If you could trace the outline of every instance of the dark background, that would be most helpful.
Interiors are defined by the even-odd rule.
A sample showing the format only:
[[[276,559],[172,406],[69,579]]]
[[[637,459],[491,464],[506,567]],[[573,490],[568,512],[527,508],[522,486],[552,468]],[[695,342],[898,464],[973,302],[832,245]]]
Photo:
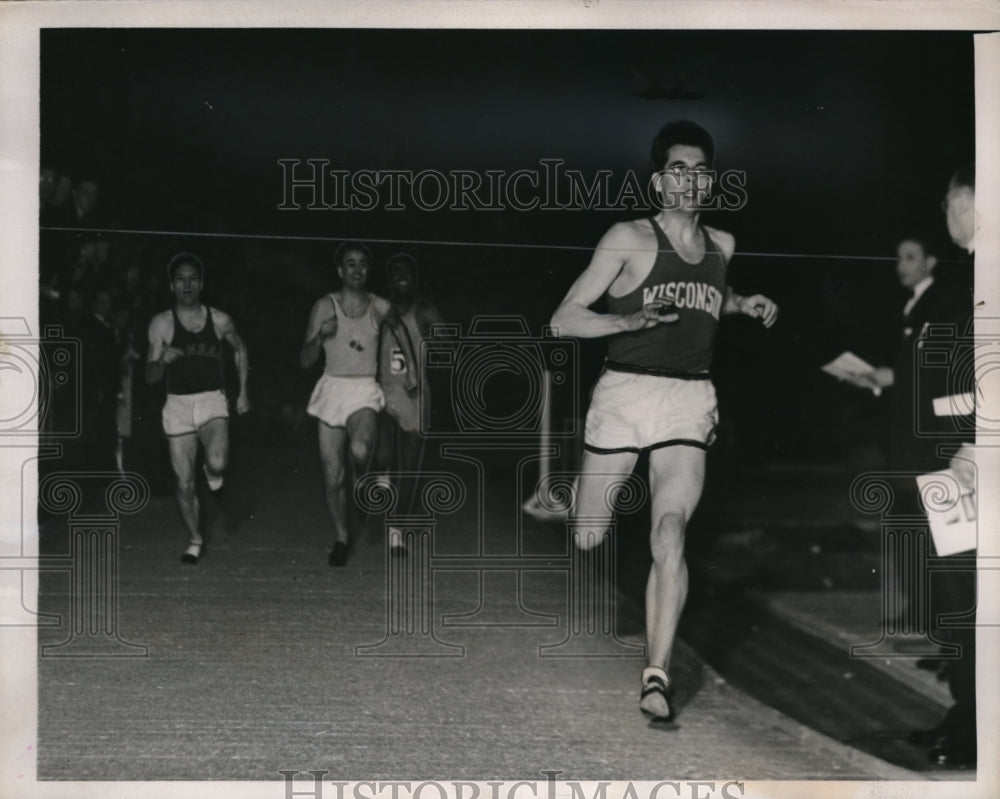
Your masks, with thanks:
[[[41,32],[41,165],[100,183],[100,224],[111,247],[111,269],[139,266],[163,309],[170,300],[156,283],[170,254],[184,248],[199,252],[208,264],[207,300],[231,312],[249,345],[253,373],[250,395],[259,419],[294,424],[315,376],[299,371],[296,358],[310,305],[318,294],[337,285],[331,258],[339,238],[368,240],[375,256],[373,289],[384,292],[381,265],[389,254],[405,248],[419,259],[426,289],[447,318],[466,325],[478,314],[519,314],[537,334],[609,225],[646,211],[282,211],[282,158],[326,158],[338,169],[541,170],[539,159],[558,158],[587,175],[603,169],[647,177],[649,142],[664,121],[692,118],[715,134],[718,170],[746,170],[748,205],[739,211],[706,213],[705,222],[734,233],[738,244],[729,275],[736,290],[765,292],[781,305],[781,320],[770,332],[741,317],[723,321],[714,368],[724,422],[720,451],[748,463],[838,460],[855,444],[880,448],[876,403],[818,373],[818,366],[848,347],[877,363],[891,350],[892,318],[902,304],[892,275],[895,244],[911,230],[947,241],[939,205],[951,171],[974,154],[973,42],[970,32],[251,30],[59,30]],[[656,82],[669,89],[681,81],[699,100],[647,100],[632,93]],[[601,342],[584,342],[580,384],[586,393],[604,355]],[[959,252],[943,244],[942,258],[959,261]],[[43,242],[70,234],[42,229]]]

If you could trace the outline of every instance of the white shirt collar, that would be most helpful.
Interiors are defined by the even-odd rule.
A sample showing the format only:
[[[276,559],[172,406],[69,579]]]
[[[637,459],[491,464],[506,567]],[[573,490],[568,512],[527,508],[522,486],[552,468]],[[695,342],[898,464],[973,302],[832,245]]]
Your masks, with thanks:
[[[930,286],[933,282],[933,275],[928,275],[913,287],[913,294],[904,307],[903,312],[904,316],[908,315],[923,294]]]

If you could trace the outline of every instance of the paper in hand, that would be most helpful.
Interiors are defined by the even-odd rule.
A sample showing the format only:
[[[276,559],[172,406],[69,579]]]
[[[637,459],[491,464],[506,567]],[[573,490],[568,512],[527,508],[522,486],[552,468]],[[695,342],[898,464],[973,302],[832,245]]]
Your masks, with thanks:
[[[977,509],[975,492],[961,484],[951,469],[916,476],[922,505],[927,516],[936,551],[939,556],[947,556],[975,549],[977,545]]]
[[[822,371],[838,379],[859,387],[869,389],[877,396],[881,396],[881,388],[871,382],[875,372],[875,368],[864,360],[849,351],[845,351],[832,361],[822,367]]]

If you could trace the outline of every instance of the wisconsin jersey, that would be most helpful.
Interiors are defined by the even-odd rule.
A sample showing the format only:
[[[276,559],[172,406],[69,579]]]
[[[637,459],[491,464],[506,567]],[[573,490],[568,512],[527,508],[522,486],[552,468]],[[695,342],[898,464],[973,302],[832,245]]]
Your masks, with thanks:
[[[677,376],[706,374],[710,368],[715,336],[725,296],[726,263],[722,254],[707,233],[701,229],[706,251],[698,264],[690,264],[680,258],[654,218],[651,223],[657,239],[657,254],[652,268],[639,286],[621,297],[607,296],[608,313],[625,315],[633,313],[656,300],[670,301],[679,316],[678,322],[658,325],[647,329],[620,333],[608,338],[608,368],[623,367],[627,370]]]

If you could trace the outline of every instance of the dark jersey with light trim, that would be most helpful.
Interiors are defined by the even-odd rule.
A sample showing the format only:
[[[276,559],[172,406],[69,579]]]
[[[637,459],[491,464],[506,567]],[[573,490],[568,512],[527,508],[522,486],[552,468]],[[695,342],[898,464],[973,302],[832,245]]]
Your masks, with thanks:
[[[714,340],[726,292],[726,261],[708,233],[701,229],[706,252],[698,264],[690,264],[680,258],[656,220],[651,219],[658,243],[656,259],[646,278],[635,289],[620,297],[606,295],[608,313],[624,315],[631,314],[658,299],[669,300],[680,317],[676,323],[660,324],[644,330],[623,332],[608,338],[608,366],[621,365],[637,371],[683,375],[697,375],[707,373],[711,364]]]
[[[192,394],[221,389],[223,384],[222,344],[215,330],[210,308],[206,307],[206,322],[199,332],[191,332],[182,325],[174,309],[172,309],[174,324],[173,336],[169,346],[181,350],[184,355],[166,367],[166,391],[170,394]]]

